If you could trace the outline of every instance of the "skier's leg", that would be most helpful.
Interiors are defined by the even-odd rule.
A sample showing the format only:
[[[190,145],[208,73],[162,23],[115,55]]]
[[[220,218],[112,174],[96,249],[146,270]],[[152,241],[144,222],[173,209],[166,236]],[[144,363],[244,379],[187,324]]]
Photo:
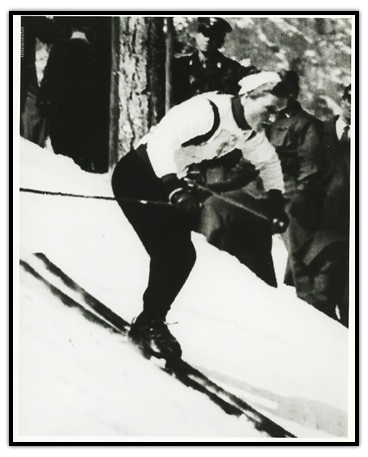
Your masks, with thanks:
[[[195,262],[195,251],[190,239],[190,231],[178,225],[176,211],[172,208],[167,208],[171,212],[165,212],[162,207],[148,208],[144,205],[138,212],[124,211],[137,232],[151,258],[148,285],[143,296],[143,311],[131,328],[130,337],[141,349],[144,354],[150,356],[162,357],[170,361],[178,360],[181,356],[181,349],[179,344],[168,328],[165,322],[166,316],[172,304],[185,282]]]
[[[171,205],[140,204],[136,202],[128,202],[121,200],[119,204],[141,240],[151,258],[149,281],[148,286],[144,294],[144,312],[139,317],[136,323],[145,328],[151,337],[156,339],[154,344],[164,351],[169,347],[167,352],[176,354],[181,353],[179,345],[166,328],[162,327],[167,313],[176,296],[184,284],[195,262],[195,251],[191,239],[191,232],[182,216]],[[117,165],[113,177],[113,187],[116,198],[125,197],[157,201],[166,201],[167,197],[162,183],[149,168],[135,153],[131,152]]]
[[[167,251],[162,255],[151,255],[149,282],[143,297],[144,307],[144,313],[153,318],[160,318],[164,319],[176,297],[186,281],[194,265],[196,258],[195,250],[191,242],[183,238],[179,251],[176,245],[169,243],[173,248],[172,252],[168,255]]]
[[[190,232],[176,212],[174,208],[150,207],[143,205],[138,208],[123,204],[123,211],[133,226],[151,258],[149,280],[148,285],[143,297],[144,313],[152,318],[164,318],[169,310],[172,303],[184,284],[195,262],[195,250],[190,238]]]
[[[195,262],[196,255],[194,247],[191,241],[191,233],[185,219],[170,205],[141,204],[134,202],[119,201],[120,206],[137,233],[151,258],[149,283],[144,296],[144,310],[147,315],[164,318],[176,296],[185,282]],[[145,164],[131,152],[118,165],[114,173],[113,182],[114,193],[117,197],[128,196],[132,198],[142,198],[155,201],[166,201],[167,197],[162,182],[147,169]]]

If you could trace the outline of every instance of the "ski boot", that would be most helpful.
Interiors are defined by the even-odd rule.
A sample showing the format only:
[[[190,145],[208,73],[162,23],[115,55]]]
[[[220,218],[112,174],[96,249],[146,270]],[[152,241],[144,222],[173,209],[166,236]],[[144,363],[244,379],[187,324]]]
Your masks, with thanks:
[[[164,319],[149,320],[141,314],[132,324],[128,335],[132,342],[137,345],[144,357],[149,359],[153,356],[157,358],[166,360],[166,367],[169,368],[175,366],[180,361],[182,353],[180,345],[173,335],[170,332]]]

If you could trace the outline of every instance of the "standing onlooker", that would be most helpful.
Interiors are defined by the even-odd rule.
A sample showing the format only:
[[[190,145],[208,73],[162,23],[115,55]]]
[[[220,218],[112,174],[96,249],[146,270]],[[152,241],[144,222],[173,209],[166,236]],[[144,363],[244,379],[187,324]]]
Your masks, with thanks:
[[[41,116],[37,104],[40,89],[37,77],[36,62],[36,57],[37,39],[41,42],[49,44],[53,41],[53,29],[52,20],[44,16],[21,16],[22,49],[21,54],[21,78],[20,97],[21,101],[20,112],[20,133],[22,137],[42,147],[45,146],[47,135],[47,128],[45,119]]]
[[[310,242],[308,249],[314,255],[305,257],[314,276],[314,293],[319,303],[323,304],[334,317],[337,309],[339,319],[343,325],[348,326],[349,303],[349,229],[350,195],[350,134],[351,112],[351,85],[345,87],[342,99],[342,114],[324,123],[323,151],[326,169],[321,185],[323,198],[321,216],[316,235]]]
[[[244,77],[254,72],[255,67],[244,67],[238,62],[223,55],[219,50],[224,44],[226,35],[233,29],[228,22],[222,18],[218,17],[204,17],[198,19],[198,24],[196,36],[196,49],[192,54],[180,57],[174,60],[173,65],[173,98],[174,104],[180,103],[194,96],[205,92],[218,91],[235,94],[238,88],[237,82]]]
[[[272,236],[275,231],[270,222],[257,214],[268,214],[268,204],[261,180],[257,179],[258,174],[253,165],[241,158],[235,166],[222,165],[223,175],[223,180],[218,180],[213,184],[206,184],[210,189],[216,191],[217,195],[207,198],[204,203],[198,231],[206,236],[207,241],[219,249],[225,251],[234,256],[266,283],[273,287],[278,287],[272,255]]]
[[[285,76],[289,86],[289,99],[286,109],[279,114],[278,118],[268,131],[269,140],[275,147],[281,161],[285,185],[285,195],[289,202],[286,207],[290,220],[290,224],[284,238],[288,251],[288,265],[285,277],[285,283],[296,287],[297,295],[309,303],[313,303],[313,282],[302,254],[304,246],[317,230],[321,211],[322,197],[319,191],[319,184],[323,170],[321,137],[322,131],[322,122],[304,110],[297,100],[299,93],[299,77],[294,71],[288,71]]]
[[[271,143],[275,146],[281,161],[285,183],[285,195],[289,202],[286,206],[286,210],[290,217],[290,224],[284,238],[289,253],[287,270],[285,278],[286,284],[294,285],[298,296],[332,318],[337,319],[336,307],[341,301],[341,285],[344,269],[342,259],[345,251],[343,226],[347,222],[341,189],[343,179],[341,175],[340,159],[332,156],[331,135],[326,128],[323,141],[323,124],[303,109],[297,99],[299,88],[298,77],[295,72],[288,72],[285,79],[289,81],[291,93],[287,108],[280,114],[278,119],[271,127],[268,135]],[[324,146],[322,141],[330,143]]]
[[[55,40],[48,59],[41,85],[40,98],[39,102],[41,111],[48,120],[51,144],[55,153],[71,157],[83,170],[93,172],[107,172],[108,154],[110,70],[110,49],[109,18],[56,16],[54,20],[55,34]]]

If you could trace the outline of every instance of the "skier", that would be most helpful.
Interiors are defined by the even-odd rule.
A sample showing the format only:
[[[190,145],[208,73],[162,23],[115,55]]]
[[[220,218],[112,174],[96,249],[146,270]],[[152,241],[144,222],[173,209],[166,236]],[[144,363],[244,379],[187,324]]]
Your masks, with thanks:
[[[267,139],[264,131],[274,120],[278,111],[285,107],[288,89],[276,72],[262,72],[241,79],[241,89],[238,96],[210,93],[199,95],[171,109],[156,127],[140,141],[137,147],[121,158],[114,171],[112,179],[113,192],[120,206],[140,238],[150,257],[150,270],[148,286],[143,296],[143,311],[133,323],[129,334],[131,339],[147,357],[154,356],[168,360],[176,360],[181,357],[181,347],[169,330],[165,321],[167,313],[190,273],[196,260],[196,253],[191,240],[191,223],[199,214],[201,205],[199,197],[183,178],[188,165],[224,155],[237,148],[241,150],[244,157],[252,162],[259,171],[268,195],[268,216],[278,231],[287,226],[288,220],[285,212],[283,195],[284,187],[280,163],[277,154]],[[167,202],[167,204],[140,204],[133,199]]]

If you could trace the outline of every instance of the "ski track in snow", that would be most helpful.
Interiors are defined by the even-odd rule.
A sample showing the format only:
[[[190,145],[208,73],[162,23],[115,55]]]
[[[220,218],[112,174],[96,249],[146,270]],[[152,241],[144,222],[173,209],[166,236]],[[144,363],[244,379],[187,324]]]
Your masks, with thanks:
[[[183,358],[217,383],[246,401],[257,410],[299,438],[336,439],[347,436],[348,408],[348,330],[295,297],[294,290],[281,284],[277,290],[266,285],[233,257],[208,245],[201,235],[192,234],[199,258],[192,273],[166,319],[174,324],[171,329],[183,347]],[[15,324],[19,326],[19,420],[16,428],[20,436],[99,437],[125,440],[131,437],[208,437],[259,440],[267,438],[245,417],[237,418],[227,415],[202,394],[184,386],[138,354],[124,338],[86,320],[77,310],[66,307],[37,280],[21,269],[19,309],[15,308]],[[52,261],[92,295],[129,322],[140,312],[142,295],[148,278],[148,256],[116,202],[39,195],[20,193],[20,258],[26,262],[37,252],[45,253]],[[20,187],[51,191],[112,196],[109,175],[93,175],[83,172],[70,160],[21,139]],[[274,237],[274,255],[280,283],[286,256],[281,239]]]

